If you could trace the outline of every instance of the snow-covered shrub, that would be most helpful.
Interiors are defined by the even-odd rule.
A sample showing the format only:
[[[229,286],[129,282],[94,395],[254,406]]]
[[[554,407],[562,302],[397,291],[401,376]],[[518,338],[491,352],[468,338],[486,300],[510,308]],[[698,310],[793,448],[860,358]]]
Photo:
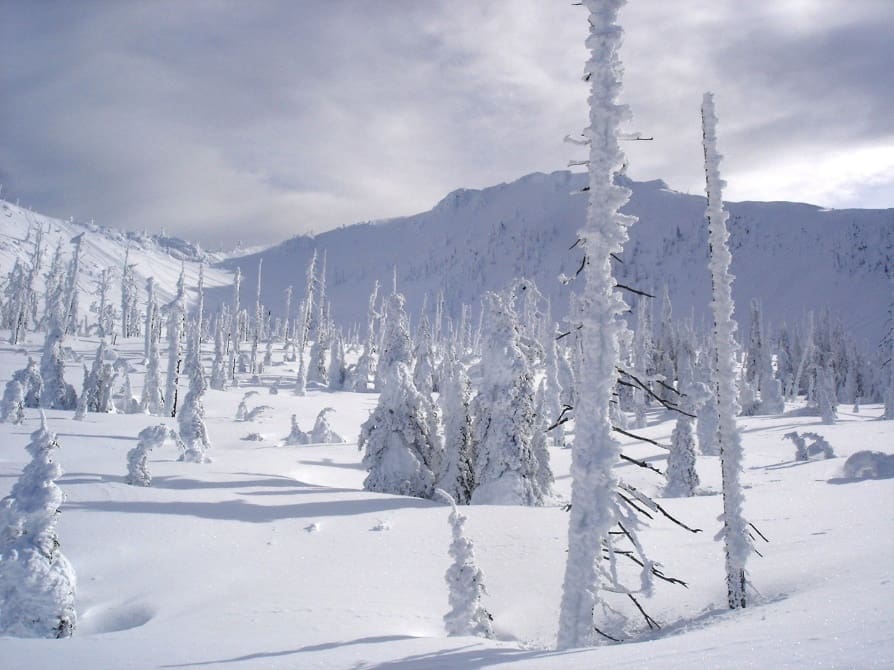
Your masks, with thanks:
[[[316,417],[315,423],[310,434],[310,439],[311,443],[337,444],[346,442],[342,437],[333,431],[328,421],[327,416],[329,413],[334,412],[334,408],[328,407],[321,410]]]
[[[47,409],[75,410],[77,403],[77,395],[71,384],[66,383],[64,376],[65,365],[62,345],[64,337],[62,330],[57,327],[50,330],[47,334],[40,366],[40,374],[43,384],[40,399],[40,407]]]
[[[127,453],[127,464],[128,472],[125,480],[129,485],[147,487],[151,485],[151,475],[148,464],[148,457],[151,450],[163,445],[164,441],[170,437],[173,438],[172,429],[162,423],[144,428],[138,435],[138,444]]]
[[[240,438],[243,441],[253,441],[258,442],[265,441],[263,435],[257,432],[251,432]]]
[[[463,526],[467,517],[459,512],[453,499],[444,491],[437,489],[437,493],[451,504],[452,510],[449,519],[453,538],[449,550],[452,561],[445,575],[447,584],[450,609],[444,617],[446,632],[452,636],[476,636],[493,639],[492,617],[481,603],[481,597],[487,593],[482,572],[476,563],[473,543],[464,535]]]
[[[827,459],[834,458],[835,454],[831,446],[825,438],[817,433],[810,432],[798,433],[796,430],[783,435],[783,439],[790,439],[796,446],[795,461],[805,461],[809,460],[811,456],[816,456],[821,454]],[[807,439],[812,440],[811,444],[807,444]]]
[[[13,378],[8,382],[4,392],[4,396],[0,402],[0,422],[8,422],[14,424],[21,424],[24,418],[25,390],[21,382]]]
[[[40,399],[43,389],[43,383],[41,375],[33,358],[29,357],[26,367],[14,372],[12,378],[7,384],[4,394],[4,399],[8,396],[13,398],[14,390],[11,388],[14,383],[20,384],[23,391],[23,406],[29,408],[37,408],[40,404]],[[0,408],[0,416],[3,416],[3,410]]]
[[[877,451],[865,450],[856,452],[849,457],[845,462],[843,470],[845,477],[853,479],[877,479],[894,477],[894,454],[888,454]]]
[[[301,430],[298,424],[296,415],[292,413],[291,420],[291,429],[290,434],[284,439],[284,445],[290,446],[299,445],[305,445],[310,443],[310,438],[308,434]]]
[[[71,565],[61,552],[56,530],[59,512],[64,496],[55,482],[63,473],[55,458],[59,445],[54,434],[48,433],[46,419],[42,414],[40,428],[31,434],[31,441],[26,447],[32,458],[7,497],[0,504],[0,636],[48,638],[71,637],[76,624],[75,598],[76,578]]]

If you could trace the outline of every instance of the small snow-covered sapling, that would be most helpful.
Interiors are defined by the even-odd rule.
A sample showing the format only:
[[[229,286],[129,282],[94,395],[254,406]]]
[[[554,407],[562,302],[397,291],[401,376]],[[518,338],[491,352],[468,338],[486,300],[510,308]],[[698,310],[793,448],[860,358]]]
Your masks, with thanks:
[[[449,519],[453,539],[448,552],[453,560],[445,575],[447,584],[450,609],[444,617],[445,626],[449,636],[477,636],[487,638],[494,638],[492,623],[493,618],[481,602],[481,596],[487,593],[484,582],[484,575],[476,563],[473,544],[464,534],[463,527],[467,517],[459,512],[453,498],[441,489],[436,489],[435,494],[451,504],[452,509]]]
[[[165,424],[159,424],[147,427],[139,432],[137,445],[127,453],[127,459],[128,473],[125,480],[130,485],[147,487],[151,485],[151,475],[148,465],[148,457],[151,450],[161,446],[168,437],[175,438],[174,431]]]
[[[310,435],[310,442],[315,443],[338,444],[345,443],[345,440],[339,435],[333,431],[328,421],[327,416],[329,413],[334,412],[334,408],[328,407],[321,410],[316,418],[315,423]]]

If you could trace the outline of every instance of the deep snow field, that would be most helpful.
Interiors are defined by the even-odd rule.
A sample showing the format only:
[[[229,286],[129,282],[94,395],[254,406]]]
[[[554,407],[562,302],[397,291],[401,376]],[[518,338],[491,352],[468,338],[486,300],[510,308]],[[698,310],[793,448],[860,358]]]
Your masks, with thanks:
[[[542,668],[547,669],[892,668],[894,659],[894,480],[849,481],[842,478],[843,459],[857,450],[872,449],[894,453],[894,421],[880,421],[881,406],[839,407],[839,422],[827,427],[814,417],[785,416],[740,418],[745,456],[746,516],[770,539],[749,562],[749,608],[727,611],[721,544],[713,540],[721,505],[718,458],[699,456],[702,496],[660,501],[672,515],[705,531],[694,535],[660,519],[643,531],[644,544],[666,573],[688,582],[688,589],[658,582],[654,598],[642,602],[663,628],[625,643],[560,653],[553,651],[567,542],[567,517],[559,501],[547,508],[476,506],[462,508],[489,593],[485,600],[500,640],[446,637],[441,617],[447,612],[448,507],[426,500],[363,492],[357,434],[377,395],[310,390],[304,398],[290,394],[293,364],[275,364],[262,375],[262,389],[242,379],[239,388],[205,394],[206,419],[213,445],[211,465],[179,463],[173,443],[151,453],[152,487],[127,486],[125,456],[142,428],[163,421],[146,415],[89,415],[75,422],[71,412],[47,411],[49,428],[58,434],[65,496],[58,532],[63,551],[77,571],[79,624],[73,638],[62,640],[0,639],[0,669],[253,668],[327,669]],[[7,494],[29,458],[24,448],[40,419],[32,408],[23,425],[0,424],[0,497]],[[335,408],[329,420],[348,445],[281,446],[294,412],[305,431],[323,407]],[[838,458],[798,463],[784,433],[797,429],[819,432],[832,444]],[[43,336],[31,334],[26,347],[0,346],[0,386],[26,362],[25,350],[38,357]],[[550,448],[558,497],[568,497],[570,449]],[[661,477],[624,463],[617,473],[649,494],[660,493]],[[259,390],[247,405],[270,404],[274,409],[253,423],[233,420],[244,391]],[[137,395],[142,384],[142,340],[116,346],[138,372],[131,375]],[[644,434],[668,444],[673,419],[655,410]],[[663,468],[666,452],[650,445],[631,445],[626,452]],[[65,344],[92,361],[97,340],[68,338]],[[66,378],[80,393],[81,365],[70,360]],[[284,389],[272,396],[268,388],[281,375]],[[260,432],[265,441],[242,441],[249,432]]]

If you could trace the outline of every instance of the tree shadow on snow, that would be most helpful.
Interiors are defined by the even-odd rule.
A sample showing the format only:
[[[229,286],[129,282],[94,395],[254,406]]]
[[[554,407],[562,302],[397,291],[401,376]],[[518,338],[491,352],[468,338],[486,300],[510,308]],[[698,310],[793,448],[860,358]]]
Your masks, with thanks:
[[[474,670],[498,665],[519,663],[523,661],[549,657],[557,657],[583,653],[592,650],[584,649],[563,651],[547,650],[527,650],[507,648],[490,648],[478,645],[470,645],[465,647],[439,650],[432,652],[408,656],[402,659],[365,666],[369,670],[440,670],[444,668],[460,668]]]
[[[181,668],[207,666],[228,663],[238,663],[246,661],[287,656],[296,654],[328,650],[347,646],[395,642],[415,638],[403,635],[391,635],[389,636],[375,636],[344,642],[335,642],[316,645],[311,645],[295,649],[272,652],[259,652],[230,658],[177,664],[162,665],[161,668]]]
[[[331,467],[358,470],[364,470],[366,469],[362,462],[338,463],[329,458],[325,458],[320,460],[315,460],[303,459],[299,460],[299,464]]]
[[[260,505],[237,499],[213,502],[173,501],[169,502],[153,501],[91,501],[71,503],[67,508],[106,512],[183,515],[206,519],[236,521],[251,523],[266,523],[288,519],[317,518],[327,516],[347,516],[371,513],[380,513],[402,509],[439,507],[439,503],[417,498],[399,496],[387,497],[367,494],[356,499],[298,503],[283,505]]]
[[[73,472],[63,473],[58,482],[62,486],[82,484],[113,483],[124,483],[126,478],[122,475]]]

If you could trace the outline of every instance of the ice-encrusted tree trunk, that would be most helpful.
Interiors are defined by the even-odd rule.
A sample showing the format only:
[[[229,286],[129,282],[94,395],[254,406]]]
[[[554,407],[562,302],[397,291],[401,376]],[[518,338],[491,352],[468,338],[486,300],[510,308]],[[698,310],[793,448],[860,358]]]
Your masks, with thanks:
[[[718,438],[720,453],[723,494],[723,527],[718,535],[724,542],[728,603],[731,609],[746,607],[746,585],[745,568],[748,556],[752,549],[743,512],[744,496],[740,478],[742,467],[742,456],[741,436],[735,419],[739,412],[735,371],[736,343],[734,337],[737,325],[733,317],[734,306],[732,295],[731,255],[728,245],[729,233],[726,224],[729,215],[723,209],[722,190],[725,185],[721,178],[719,168],[722,157],[717,151],[716,118],[713,94],[705,93],[702,105],[703,144],[705,161],[707,208],[710,248],[709,264],[712,277],[712,308],[715,355],[714,370],[718,408],[719,427]]]
[[[227,374],[230,381],[235,381],[235,375],[240,343],[239,323],[240,303],[241,277],[241,272],[239,267],[237,267],[234,276],[233,297],[230,326],[230,338],[228,356]]]
[[[564,427],[561,423],[557,423],[562,413],[562,404],[561,399],[563,390],[559,380],[559,355],[556,337],[560,336],[558,325],[555,323],[553,333],[548,331],[543,345],[545,352],[545,366],[544,407],[545,417],[550,425],[556,426],[550,431],[550,436],[555,446],[565,447],[565,436]]]
[[[258,352],[261,337],[262,324],[261,285],[263,258],[259,258],[258,265],[256,289],[256,300],[252,339],[252,343],[250,353],[250,363],[249,372],[252,374],[259,374]]]
[[[177,412],[178,387],[183,355],[183,335],[186,309],[185,298],[184,272],[182,268],[177,284],[177,293],[173,299],[164,309],[167,313],[168,366],[167,371],[165,397],[165,412],[168,416],[175,417]]]
[[[7,498],[0,501],[0,636],[40,638],[63,638],[72,636],[76,625],[75,595],[76,581],[74,570],[61,551],[56,529],[59,513],[64,497],[56,482],[63,472],[55,459],[59,445],[54,434],[48,433],[45,415],[41,414],[41,427],[31,434],[31,441],[26,447],[32,458]]]
[[[444,617],[446,632],[451,636],[475,636],[493,639],[492,617],[481,603],[481,597],[487,593],[482,572],[476,563],[473,543],[466,537],[463,528],[467,517],[459,512],[452,497],[442,490],[438,489],[437,494],[451,504],[452,510],[449,519],[452,532],[452,541],[449,551],[452,562],[445,575],[447,584],[450,609]]]
[[[151,341],[156,335],[155,323],[156,323],[158,309],[154,286],[154,277],[149,277],[146,282],[147,297],[144,330],[144,358],[148,363],[150,352]]]
[[[586,43],[591,55],[584,70],[590,85],[590,126],[584,131],[589,143],[589,196],[586,223],[580,235],[586,244],[585,285],[574,302],[580,324],[581,356],[578,372],[575,410],[576,434],[572,452],[572,484],[566,567],[560,611],[557,645],[560,650],[593,645],[597,634],[594,619],[596,607],[601,601],[603,544],[616,521],[614,465],[619,461],[620,448],[613,436],[609,406],[615,386],[619,361],[619,337],[624,327],[620,316],[627,308],[616,291],[611,269],[611,254],[620,254],[627,237],[627,228],[635,219],[618,211],[629,200],[630,190],[614,184],[614,177],[625,163],[618,139],[620,124],[631,116],[627,106],[617,103],[622,86],[622,68],[619,55],[622,33],[616,17],[625,0],[583,0],[589,12],[590,31]]]

